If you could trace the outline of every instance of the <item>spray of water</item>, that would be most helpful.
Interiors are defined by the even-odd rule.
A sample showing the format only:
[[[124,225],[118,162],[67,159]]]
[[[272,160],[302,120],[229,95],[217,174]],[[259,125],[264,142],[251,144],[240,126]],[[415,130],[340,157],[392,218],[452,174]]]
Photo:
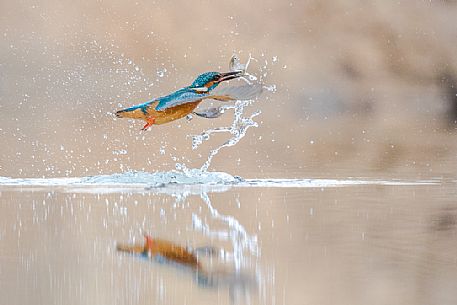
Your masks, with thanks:
[[[207,159],[200,169],[202,171],[207,171],[213,159],[219,152],[223,148],[232,146],[238,143],[246,134],[247,130],[251,127],[258,127],[258,124],[253,119],[261,113],[259,109],[249,116],[244,116],[245,107],[249,105],[253,101],[238,101],[233,105],[223,106],[223,111],[230,109],[234,109],[234,119],[230,127],[220,127],[209,129],[198,135],[192,136],[192,149],[196,149],[205,141],[209,140],[212,134],[219,133],[229,133],[231,136],[228,140],[218,147],[210,151]]]
[[[233,109],[234,113],[232,124],[227,127],[219,127],[208,129],[197,135],[192,136],[192,149],[195,150],[205,141],[209,140],[213,134],[222,133],[226,133],[230,135],[230,138],[216,148],[210,151],[207,159],[198,171],[204,172],[208,171],[212,161],[222,148],[234,146],[246,135],[248,129],[252,127],[258,127],[258,123],[254,121],[255,117],[262,113],[260,110],[256,110],[249,115],[244,114],[247,107],[255,102],[255,99],[250,100],[239,100],[234,103],[235,104],[222,106],[218,109],[220,113]],[[249,85],[253,85],[253,82],[257,81],[257,77],[246,72],[251,60],[256,60],[249,55],[248,61],[244,64],[241,64],[237,56],[233,55],[229,64],[230,71],[243,71],[245,75],[241,78]],[[262,85],[262,89],[266,89],[268,91],[275,91],[275,87]],[[185,166],[181,164],[177,164],[177,169],[186,170]],[[265,72],[262,76],[266,76]],[[266,63],[264,67],[266,69]]]

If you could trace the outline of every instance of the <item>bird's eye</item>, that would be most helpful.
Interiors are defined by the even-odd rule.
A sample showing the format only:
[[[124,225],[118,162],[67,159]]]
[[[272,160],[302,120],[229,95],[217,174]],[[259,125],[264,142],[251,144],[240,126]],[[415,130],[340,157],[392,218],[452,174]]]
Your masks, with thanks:
[[[221,77],[221,75],[215,75],[213,78],[214,81],[216,81],[220,79]]]

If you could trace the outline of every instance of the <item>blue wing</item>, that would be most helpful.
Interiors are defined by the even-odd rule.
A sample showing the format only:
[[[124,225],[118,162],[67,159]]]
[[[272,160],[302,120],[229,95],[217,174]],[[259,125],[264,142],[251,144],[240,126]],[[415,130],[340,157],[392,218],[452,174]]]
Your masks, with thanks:
[[[159,98],[159,102],[155,109],[157,111],[161,111],[165,109],[173,107],[187,103],[192,102],[208,97],[210,93],[205,93],[197,92],[194,90],[187,88],[183,88],[167,96]]]

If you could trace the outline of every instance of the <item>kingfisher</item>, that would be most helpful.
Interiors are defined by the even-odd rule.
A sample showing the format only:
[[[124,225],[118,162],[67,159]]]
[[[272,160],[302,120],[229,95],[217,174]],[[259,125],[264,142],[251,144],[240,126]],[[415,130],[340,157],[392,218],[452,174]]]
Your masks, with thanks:
[[[150,100],[144,103],[132,107],[117,111],[115,116],[122,118],[140,119],[146,121],[146,123],[141,130],[147,130],[150,126],[163,124],[185,117],[193,112],[198,105],[205,99],[212,99],[220,101],[226,101],[251,98],[253,95],[257,95],[258,88],[253,88],[246,90],[245,86],[235,87],[235,90],[223,90],[219,92],[213,91],[220,83],[240,77],[244,74],[244,70],[238,70],[225,73],[215,72],[207,72],[198,76],[191,85],[180,89],[168,95]],[[218,113],[211,115],[195,112],[194,113],[202,117],[208,118],[217,117]],[[238,96],[240,91],[244,96]]]

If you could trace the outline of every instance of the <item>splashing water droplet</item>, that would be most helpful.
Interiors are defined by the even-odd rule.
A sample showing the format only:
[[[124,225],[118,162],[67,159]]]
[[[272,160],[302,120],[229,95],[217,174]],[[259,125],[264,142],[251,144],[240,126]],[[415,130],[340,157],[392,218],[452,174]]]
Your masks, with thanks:
[[[219,133],[227,133],[231,134],[231,138],[215,149],[211,150],[206,161],[200,169],[202,171],[207,171],[215,155],[217,155],[221,148],[233,146],[239,142],[246,134],[247,130],[252,127],[258,127],[258,124],[252,119],[262,113],[259,109],[247,117],[244,117],[244,111],[246,106],[250,105],[254,101],[238,101],[233,105],[222,106],[226,109],[234,109],[234,119],[231,126],[227,127],[219,127],[207,130],[198,135],[194,135],[192,138],[192,149],[195,150],[205,141],[209,140],[212,134]]]
[[[211,150],[206,160],[200,169],[192,169],[201,173],[206,173],[208,170],[213,158],[217,155],[222,148],[236,145],[246,134],[248,129],[252,127],[258,127],[258,123],[253,120],[257,116],[262,112],[258,109],[249,115],[244,114],[246,107],[251,105],[255,102],[254,98],[250,100],[238,100],[233,104],[224,105],[217,108],[218,113],[222,114],[226,110],[233,109],[234,113],[232,124],[227,127],[217,127],[206,130],[199,134],[192,136],[192,150],[195,150],[201,146],[204,141],[208,141],[214,133],[229,133],[231,137],[218,147]],[[244,72],[242,77],[240,78],[250,85],[256,86],[249,81],[255,81],[259,79],[255,76],[247,73],[246,70],[251,60],[258,61],[249,55],[248,61],[243,65],[240,63],[238,58],[235,54],[230,61],[229,67],[231,71],[235,70]],[[266,86],[262,84],[262,77],[257,85],[266,90],[272,92],[276,92],[276,86],[274,85]],[[176,164],[176,169],[188,174],[192,170],[187,168],[182,164]],[[266,70],[267,63],[265,63],[265,65],[262,69],[265,78],[267,74]],[[210,116],[205,116],[206,112],[194,114],[205,117],[212,117]]]
[[[167,71],[166,67],[165,69],[164,67],[163,69],[157,70],[157,76],[161,78],[163,78],[165,75]]]

